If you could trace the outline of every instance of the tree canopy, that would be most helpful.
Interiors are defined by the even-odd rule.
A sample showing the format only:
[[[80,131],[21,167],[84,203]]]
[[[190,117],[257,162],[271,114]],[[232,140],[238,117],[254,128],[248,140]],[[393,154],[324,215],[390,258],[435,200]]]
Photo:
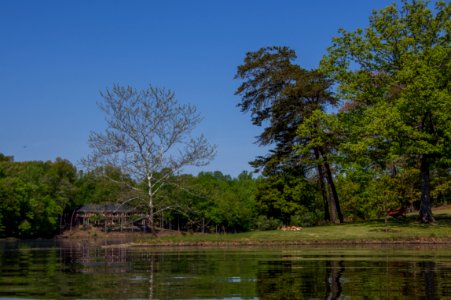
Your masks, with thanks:
[[[450,64],[449,42],[450,38],[450,3],[438,2],[431,9],[428,2],[420,1],[402,1],[401,8],[394,4],[371,14],[369,27],[351,32],[341,29],[339,37],[334,38],[333,42],[322,62],[322,69],[329,74],[338,84],[338,96],[346,102],[341,112],[346,115],[348,131],[347,149],[358,155],[366,155],[379,161],[382,169],[395,168],[399,171],[407,166],[417,166],[420,171],[421,199],[420,217],[425,222],[433,221],[430,207],[430,174],[431,164],[439,164],[448,169],[450,161],[451,113],[451,100],[449,92]]]
[[[14,162],[12,157],[0,160],[0,237],[11,236],[26,238],[41,237],[50,237],[58,233],[61,226],[65,225],[64,215],[74,206],[76,191],[74,184],[77,178],[76,169],[69,161],[57,158],[54,162]]]
[[[278,176],[277,173],[284,172],[298,168],[303,170],[307,167],[316,168],[319,185],[322,192],[325,220],[334,222],[338,219],[342,223],[344,219],[341,211],[333,177],[333,171],[328,160],[329,148],[319,144],[312,146],[312,140],[299,136],[298,127],[307,122],[316,111],[322,112],[329,106],[336,104],[336,100],[331,91],[332,81],[323,73],[318,70],[307,70],[294,63],[296,56],[295,51],[287,47],[264,47],[256,51],[247,53],[243,64],[238,67],[236,77],[243,81],[235,93],[243,98],[238,105],[243,112],[250,112],[252,123],[258,126],[264,126],[262,132],[258,137],[258,142],[262,145],[273,147],[266,156],[257,157],[251,164],[257,168],[263,168],[263,175],[270,176]],[[293,173],[306,174],[304,171],[298,172]]]

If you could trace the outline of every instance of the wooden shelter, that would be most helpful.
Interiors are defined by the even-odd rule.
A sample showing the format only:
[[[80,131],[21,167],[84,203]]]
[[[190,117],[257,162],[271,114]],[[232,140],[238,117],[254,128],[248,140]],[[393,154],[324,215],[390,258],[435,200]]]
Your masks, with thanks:
[[[145,226],[145,215],[130,206],[112,203],[106,204],[87,204],[78,209],[75,214],[75,224],[82,225],[89,225],[104,228],[105,231],[115,231],[132,230],[138,226],[139,227]]]

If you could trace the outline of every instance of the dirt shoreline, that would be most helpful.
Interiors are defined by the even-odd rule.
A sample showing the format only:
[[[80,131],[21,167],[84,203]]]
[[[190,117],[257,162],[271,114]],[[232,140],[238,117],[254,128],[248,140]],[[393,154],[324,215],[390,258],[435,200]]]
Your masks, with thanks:
[[[77,243],[96,244],[104,248],[134,248],[153,249],[170,248],[174,249],[187,248],[235,248],[258,247],[308,246],[317,247],[323,246],[346,247],[394,246],[399,247],[419,246],[421,247],[429,245],[433,247],[442,247],[451,248],[451,238],[435,238],[431,237],[417,238],[379,239],[342,240],[338,239],[334,240],[304,240],[300,239],[282,240],[242,240],[238,239],[234,240],[192,241],[185,241],[181,240],[169,241],[158,237],[150,239],[149,233],[113,233],[93,234],[93,232],[89,232],[84,234],[76,233],[60,235],[52,239],[57,240]],[[145,242],[135,242],[143,238],[149,240]],[[0,239],[1,240],[17,240],[10,238]],[[180,237],[183,234],[179,233]]]
[[[67,230],[59,235],[55,236],[55,239],[74,240],[115,240],[122,239],[126,240],[139,239],[147,239],[153,236],[149,233],[145,233],[140,231],[132,232],[106,232],[100,229],[101,228],[92,227],[88,229],[79,228],[75,228],[71,230]],[[185,234],[178,231],[170,230],[160,230],[158,233],[158,238],[170,236],[181,236]]]
[[[298,240],[276,241],[209,241],[189,242],[179,241],[175,242],[159,241],[148,243],[135,243],[135,242],[119,244],[113,244],[104,247],[144,248],[160,248],[171,247],[175,248],[182,247],[241,247],[266,246],[270,247],[279,246],[350,246],[357,245],[361,246],[366,245],[441,245],[449,245],[451,248],[451,239],[430,239],[402,240],[356,240],[358,241],[340,240],[329,241],[321,240],[308,241]]]

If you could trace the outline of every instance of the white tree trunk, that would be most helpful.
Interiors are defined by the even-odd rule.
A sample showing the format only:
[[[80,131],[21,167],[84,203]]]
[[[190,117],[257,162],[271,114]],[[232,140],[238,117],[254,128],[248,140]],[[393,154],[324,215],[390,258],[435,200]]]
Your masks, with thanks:
[[[149,215],[148,219],[149,225],[151,230],[154,235],[156,234],[154,224],[154,210],[153,195],[152,176],[149,174],[147,174],[148,194],[148,203]]]

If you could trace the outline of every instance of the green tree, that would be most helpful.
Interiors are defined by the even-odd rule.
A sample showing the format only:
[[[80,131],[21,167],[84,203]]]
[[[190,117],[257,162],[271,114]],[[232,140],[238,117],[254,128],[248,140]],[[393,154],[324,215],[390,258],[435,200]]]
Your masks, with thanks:
[[[38,161],[26,162],[15,162],[11,159],[4,160],[0,161],[0,236],[27,237],[51,237],[58,233],[63,222],[64,211],[74,202],[76,190],[74,183],[76,178],[76,169],[70,162],[58,158],[55,162],[42,162]]]
[[[449,92],[449,82],[451,66],[449,57],[450,25],[450,3],[437,2],[434,9],[429,8],[429,3],[424,1],[402,1],[402,5],[399,9],[395,3],[379,11],[374,11],[370,18],[369,27],[351,32],[340,29],[341,35],[333,40],[333,44],[328,50],[328,55],[322,60],[322,68],[337,80],[340,98],[347,100],[343,112],[351,115],[354,138],[349,141],[349,147],[357,153],[377,157],[387,165],[392,165],[400,159],[419,165],[420,174],[421,200],[420,217],[423,222],[430,222],[434,220],[431,211],[430,169],[432,165],[442,164],[449,168],[451,140],[451,100]]]
[[[184,198],[191,198],[191,222],[197,224],[198,229],[203,232],[206,230],[213,231],[217,230],[231,232],[239,232],[248,230],[252,228],[256,211],[254,194],[255,192],[255,181],[250,173],[246,172],[242,172],[237,178],[233,178],[218,171],[214,172],[201,172],[198,175],[185,190]],[[186,192],[187,188],[190,191]]]
[[[310,139],[300,139],[296,129],[307,120],[315,110],[324,111],[329,105],[335,105],[336,101],[330,90],[332,82],[327,76],[317,70],[306,70],[295,64],[296,55],[294,51],[287,47],[266,47],[254,52],[247,53],[243,64],[238,67],[236,78],[244,80],[235,93],[243,98],[238,105],[243,112],[250,112],[253,125],[265,126],[258,138],[259,145],[274,146],[266,156],[259,157],[250,164],[255,167],[264,169],[263,174],[267,176],[295,167],[304,168],[307,164],[312,165],[317,169],[319,184],[323,198],[325,219],[335,222],[337,218],[343,223],[343,217],[340,208],[333,177],[333,171],[328,160],[328,149],[318,145],[309,148],[309,151],[302,152],[294,150],[294,146],[303,147],[308,145]]]
[[[121,203],[133,197],[130,194],[130,187],[134,187],[136,184],[129,176],[122,174],[120,170],[111,166],[106,166],[104,167],[100,167],[86,173],[80,172],[76,183],[77,187],[76,203],[78,206],[90,203],[106,203],[117,202]]]
[[[293,169],[286,169],[282,172],[262,179],[257,182],[256,200],[259,213],[270,219],[280,220],[284,225],[311,225],[316,224],[321,216],[316,210],[317,204],[315,186],[305,178],[305,174],[298,174],[303,171],[297,167]]]

